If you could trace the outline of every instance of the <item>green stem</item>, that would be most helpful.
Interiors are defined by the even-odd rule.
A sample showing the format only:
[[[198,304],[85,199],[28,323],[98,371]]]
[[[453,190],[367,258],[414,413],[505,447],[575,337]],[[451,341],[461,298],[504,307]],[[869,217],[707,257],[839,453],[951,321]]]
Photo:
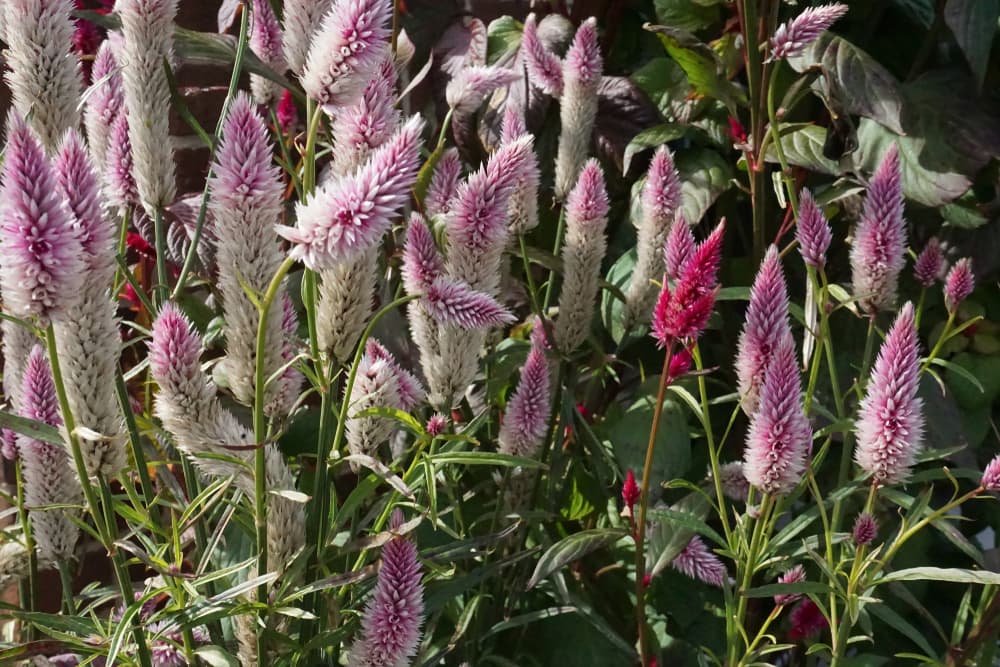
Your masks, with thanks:
[[[73,581],[72,574],[70,570],[71,565],[71,561],[67,560],[60,560],[57,564],[60,577],[64,610],[70,616],[76,616],[77,613],[73,591]]]
[[[153,211],[157,279],[157,283],[154,289],[154,305],[158,308],[166,301],[169,295],[168,274],[166,258],[166,233],[162,208],[157,206]]]
[[[565,207],[561,207],[558,219],[553,251],[553,256],[558,256],[561,248],[565,225]],[[550,272],[546,288],[542,309],[543,316],[547,313],[551,303],[556,275],[554,267]]]
[[[770,514],[774,506],[774,497],[767,493],[763,498],[760,508],[760,513],[754,524],[752,535],[746,562],[742,574],[740,586],[737,592],[738,598],[734,629],[738,630],[744,628],[746,611],[748,600],[745,593],[751,586],[753,575],[756,569],[761,543],[765,540]],[[742,664],[743,660],[738,658],[739,652],[739,637],[730,637],[729,642],[730,655],[729,660],[729,665],[737,665]],[[745,630],[740,636],[745,636]],[[739,560],[736,565],[741,565]]]
[[[38,568],[36,548],[28,510],[24,503],[24,484],[22,460],[19,456],[15,463],[16,496],[18,504],[18,514],[24,535],[25,545],[28,556],[28,578],[26,608],[30,611],[35,611],[37,607],[37,596]]]
[[[780,138],[780,128],[776,111],[774,98],[777,78],[772,71],[769,80],[767,98],[767,109],[769,121],[769,130],[782,171],[782,175],[791,208],[796,219],[798,218],[798,200],[794,180],[791,175],[789,163],[786,158]],[[767,155],[761,155],[763,160]],[[777,68],[782,61],[778,61]]]
[[[705,431],[713,482],[721,520],[728,546],[733,547],[733,537],[726,508],[725,495],[723,491],[720,470],[719,451],[722,447],[717,448],[715,442],[710,419],[707,386],[704,373],[699,373],[697,379],[699,390],[699,395],[703,417],[702,425]],[[700,371],[704,369],[699,346],[697,342],[692,348],[691,354],[694,361],[696,370]]]
[[[952,311],[949,315],[944,327],[934,346],[921,367],[921,373],[927,370],[933,361],[939,354],[944,344],[949,338],[949,334],[955,321],[956,312]]]

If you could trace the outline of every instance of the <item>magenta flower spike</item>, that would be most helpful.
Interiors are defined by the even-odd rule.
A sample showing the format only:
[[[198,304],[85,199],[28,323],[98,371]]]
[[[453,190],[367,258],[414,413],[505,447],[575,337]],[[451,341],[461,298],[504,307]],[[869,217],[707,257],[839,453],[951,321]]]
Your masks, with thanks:
[[[283,74],[288,67],[284,55],[282,30],[269,0],[252,0],[250,22],[249,46],[253,53],[266,65],[279,74]],[[269,106],[277,101],[282,92],[282,88],[279,84],[259,75],[252,74],[250,81],[252,94],[256,103]]]
[[[725,224],[723,219],[707,239],[697,246],[689,261],[685,264],[681,275],[673,289],[667,284],[662,288],[655,307],[652,320],[652,334],[662,348],[668,346],[671,341],[697,338],[705,328],[714,306],[718,286],[717,274],[721,259],[721,247]]]
[[[8,118],[7,141],[3,166],[0,218],[0,283],[3,293],[5,310],[19,317],[37,316],[43,323],[66,308],[72,298],[84,268],[72,213],[59,193],[58,181],[38,139],[22,118],[12,111]]]
[[[390,33],[389,22],[394,4],[388,0],[335,0],[318,31],[312,39],[301,80],[304,91],[334,116],[337,108],[355,104],[372,76],[388,54]]]
[[[799,583],[805,581],[806,577],[804,566],[800,564],[788,570],[778,577],[778,583],[787,584]],[[774,596],[774,601],[776,605],[786,606],[792,604],[802,598],[802,593],[788,593]]]
[[[905,263],[906,229],[903,214],[903,197],[898,149],[894,144],[888,151],[871,179],[861,219],[855,231],[855,236],[850,255],[852,273],[853,291],[864,309],[870,313],[894,307],[897,296],[899,274]]]
[[[399,125],[400,113],[395,107],[396,95],[396,70],[391,60],[387,57],[377,69],[372,79],[368,82],[358,103],[343,109],[333,118],[331,133],[337,145],[333,155],[333,163],[338,174],[346,174],[361,165],[371,152],[387,141]]]
[[[664,246],[664,260],[667,277],[672,281],[676,282],[681,276],[684,265],[694,252],[696,244],[693,234],[689,225],[682,214],[678,213],[674,223],[671,227]]]
[[[517,74],[512,70],[497,66],[477,66],[464,67],[446,86],[446,100],[450,107],[458,114],[468,114],[476,111],[493,91],[508,85],[517,79]]]
[[[790,493],[801,480],[805,471],[812,438],[811,428],[802,406],[802,390],[795,354],[794,340],[788,333],[776,341],[765,375],[757,410],[752,416],[747,435],[744,457],[744,473],[751,484],[765,493],[778,495]]]
[[[991,491],[1000,491],[1000,455],[998,455],[985,467],[981,480],[981,486],[984,490]]]
[[[404,288],[408,294],[422,294],[444,273],[444,264],[432,234],[422,216],[416,213],[411,216],[408,226],[403,254],[402,276]]]
[[[93,81],[91,89],[87,95],[84,111],[84,121],[88,143],[95,165],[105,166],[109,134],[123,102],[122,82],[114,52],[112,39],[107,39],[101,43],[93,61],[91,73]]]
[[[505,454],[530,457],[537,453],[546,434],[551,410],[551,390],[548,363],[545,355],[544,346],[540,338],[532,341],[532,348],[521,371],[520,380],[514,394],[508,402],[499,434],[499,451]]]
[[[282,94],[276,109],[276,116],[281,132],[287,135],[293,131],[298,122],[298,112],[294,98],[290,91],[286,89]]]
[[[975,276],[972,269],[971,259],[963,258],[958,261],[947,274],[944,287],[944,300],[949,313],[955,312],[960,304],[972,293],[975,287]]]
[[[640,500],[641,492],[639,485],[637,484],[633,470],[631,468],[627,470],[625,479],[623,483],[621,494],[623,503],[626,510],[631,514],[636,503]]]
[[[443,434],[448,427],[448,418],[439,413],[436,413],[427,420],[425,427],[427,434],[433,437]]]
[[[825,216],[808,189],[802,189],[800,197],[799,212],[796,236],[801,256],[806,264],[818,270],[824,268],[826,261],[826,254],[832,240],[832,232]]]
[[[598,39],[596,20],[592,17],[580,25],[565,58],[563,70],[564,87],[560,105],[560,119],[561,127],[555,167],[555,194],[560,199],[566,196],[575,183],[579,172],[587,158],[590,146],[592,132],[597,112],[598,88],[602,74],[603,62]]]
[[[745,323],[739,339],[735,367],[738,380],[738,388],[742,401],[741,408],[750,416],[756,411],[766,370],[770,365],[774,349],[781,340],[791,335],[788,317],[788,293],[777,247],[773,245],[768,248],[751,290]]]
[[[367,162],[355,172],[344,176],[323,187],[306,203],[297,205],[297,227],[278,227],[278,233],[294,244],[289,254],[313,270],[327,269],[357,256],[376,244],[389,228],[399,209],[407,202],[420,165],[421,133],[424,125],[420,116],[413,116],[388,142],[373,152]]]
[[[511,234],[522,234],[538,226],[538,193],[540,174],[537,157],[532,153],[511,198],[509,213],[510,220],[508,226]],[[501,127],[501,144],[514,142],[527,133],[523,111],[508,98],[504,111]]]
[[[313,38],[323,21],[332,4],[332,0],[285,0],[282,4],[283,11],[282,15],[284,36],[283,43],[285,56],[290,69],[298,75],[302,74]]]
[[[917,258],[914,265],[914,275],[917,281],[925,288],[930,288],[944,275],[945,261],[941,251],[940,242],[936,237],[931,237]]]
[[[135,180],[133,176],[133,159],[131,143],[129,136],[127,115],[122,109],[111,126],[105,153],[107,162],[105,173],[107,202],[120,209],[125,209],[139,204],[139,196]]]
[[[679,175],[674,164],[673,155],[667,146],[663,145],[656,150],[648,168],[647,177],[640,196],[642,215],[641,225],[651,221],[657,229],[667,229],[674,220],[675,214],[681,202],[681,184]]]
[[[492,296],[472,289],[466,283],[445,277],[440,277],[427,288],[422,302],[430,314],[438,323],[456,326],[467,330],[488,328],[512,322],[514,318],[513,314],[497,302]]]
[[[878,527],[876,520],[870,513],[865,512],[858,515],[853,526],[852,533],[853,542],[858,546],[868,545],[877,537]]]
[[[446,214],[450,211],[451,203],[461,180],[462,162],[457,149],[449,148],[442,155],[436,166],[425,197],[424,209],[429,218]]]
[[[862,469],[873,477],[874,483],[881,485],[895,484],[906,479],[920,449],[924,428],[921,399],[917,397],[920,370],[919,349],[912,302],[907,302],[900,311],[881,348],[869,380],[866,394],[861,404],[855,428],[857,439],[855,460]]]
[[[714,586],[723,587],[727,576],[727,571],[725,566],[716,554],[715,555],[698,535],[692,537],[688,545],[670,562],[673,568],[689,577]]]
[[[742,461],[734,461],[721,464],[719,468],[719,476],[722,489],[724,495],[732,500],[739,502],[746,502],[750,486],[744,474],[744,465]],[[708,474],[711,479],[711,469]]]
[[[352,647],[348,663],[349,667],[398,667],[409,664],[416,651],[420,638],[420,627],[423,621],[423,587],[421,581],[421,568],[416,547],[411,541],[402,536],[394,536],[382,549],[382,563],[374,593],[366,606],[362,622],[361,638]],[[397,508],[390,519],[390,530],[396,531],[403,525],[402,513]]]
[[[771,39],[771,52],[769,60],[774,60],[793,57],[799,55],[824,32],[848,11],[849,7],[839,2],[827,5],[808,8],[792,20],[782,24],[777,28]]]
[[[422,401],[426,391],[414,375],[402,367],[388,349],[375,339],[369,339],[366,344],[365,352],[371,359],[385,361],[396,381],[400,400],[400,409],[409,411]]]
[[[504,111],[501,124],[500,139],[500,143],[507,143],[515,140],[527,132],[523,110],[514,104],[508,103],[504,105]]]
[[[559,97],[563,90],[563,65],[560,59],[543,45],[538,35],[537,17],[532,12],[525,20],[520,49],[528,75],[529,82],[550,96]]]

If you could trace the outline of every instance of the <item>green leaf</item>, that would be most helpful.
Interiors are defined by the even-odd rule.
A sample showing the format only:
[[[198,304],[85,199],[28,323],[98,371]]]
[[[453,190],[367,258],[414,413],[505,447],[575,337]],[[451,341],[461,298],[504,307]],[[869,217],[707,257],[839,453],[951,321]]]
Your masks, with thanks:
[[[654,8],[658,22],[670,27],[693,32],[706,28],[719,19],[719,7],[715,5],[708,5],[688,0],[654,0]]]
[[[0,428],[5,428],[39,441],[54,445],[63,446],[63,440],[57,428],[44,423],[22,417],[6,411],[0,411]]]
[[[686,132],[686,128],[678,124],[668,122],[643,131],[638,134],[630,141],[625,150],[623,161],[623,173],[628,173],[632,158],[637,154],[649,148],[657,147],[668,142],[678,139],[684,136]]]
[[[602,528],[581,531],[567,537],[552,545],[542,556],[539,560],[532,576],[527,584],[527,588],[531,589],[543,579],[564,566],[598,549],[615,542],[628,534],[625,529],[617,528]]]
[[[827,135],[827,129],[816,125],[808,124],[794,127],[789,131],[781,133],[780,141],[785,157],[789,164],[806,168],[812,171],[837,176],[842,172],[838,164],[825,156],[823,150]],[[777,152],[774,146],[770,145],[767,150],[766,161],[774,163],[779,162]]]
[[[546,469],[545,465],[536,459],[488,452],[443,452],[427,458],[438,465],[454,464],[463,465],[489,465],[505,467],[520,467],[528,469]]]
[[[966,193],[951,203],[941,208],[940,211],[946,223],[950,226],[965,229],[975,229],[987,223],[988,219],[979,208],[979,203],[971,191]]]
[[[715,151],[708,149],[693,149],[682,152],[676,159],[676,166],[682,182],[681,190],[682,196],[681,212],[689,224],[695,224],[700,221],[719,196],[730,188],[733,175],[731,164]]]
[[[743,595],[749,598],[757,598],[770,597],[779,595],[802,594],[806,594],[813,593],[819,595],[829,592],[829,586],[823,582],[804,581],[793,583],[774,583],[752,588],[746,591]]]
[[[608,290],[602,290],[601,297],[601,317],[605,329],[616,343],[621,343],[628,332],[624,326],[624,303]],[[619,291],[624,291],[627,287],[633,274],[637,256],[636,250],[634,246],[616,260],[607,273],[606,282]]]
[[[212,667],[238,667],[239,662],[236,658],[217,646],[203,646],[195,649],[194,654]]]
[[[666,26],[647,26],[647,29],[657,34],[668,53],[686,73],[689,83],[698,93],[708,98],[720,101],[726,106],[732,115],[736,114],[737,105],[746,105],[746,97],[742,90],[726,77],[723,64],[719,56],[712,48],[684,30]]]
[[[494,64],[502,57],[515,51],[520,45],[523,29],[523,25],[510,16],[503,16],[490,22],[487,31],[487,64]]]
[[[865,52],[845,39],[829,32],[825,32],[799,55],[788,59],[788,63],[798,72],[804,72],[813,67],[821,68],[827,86],[818,81],[813,84],[813,89],[819,91],[828,89],[832,97],[850,113],[872,119],[898,133],[903,133],[902,119],[903,100],[898,82],[889,71]]]
[[[666,119],[677,119],[683,110],[691,105],[689,98],[693,90],[684,71],[677,62],[670,58],[664,56],[653,58],[633,72],[629,77],[649,98]]]
[[[650,508],[647,515],[653,520],[673,525],[707,537],[723,548],[727,547],[727,542],[720,534],[709,526],[705,521],[690,513],[666,508]]]
[[[978,92],[982,88],[988,66],[991,48],[997,28],[997,21],[1000,16],[1000,0],[948,0],[944,8],[944,18],[946,25],[950,28],[974,75]]]
[[[894,581],[910,581],[925,580],[947,582],[992,585],[1000,585],[1000,573],[981,570],[972,570],[956,568],[921,567],[913,567],[889,573],[874,582],[876,585]]]
[[[652,577],[660,572],[685,548],[697,531],[687,528],[675,519],[672,523],[664,522],[653,525],[648,533],[647,551],[646,556],[647,564],[652,560],[652,567],[647,569]],[[702,493],[695,491],[685,496],[669,508],[676,515],[685,514],[695,521],[703,521],[708,514],[710,507],[709,501]]]

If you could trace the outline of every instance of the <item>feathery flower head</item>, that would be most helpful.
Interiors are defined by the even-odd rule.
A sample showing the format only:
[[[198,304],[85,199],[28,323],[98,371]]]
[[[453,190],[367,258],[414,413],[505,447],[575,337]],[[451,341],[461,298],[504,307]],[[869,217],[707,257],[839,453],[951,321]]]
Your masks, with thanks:
[[[943,276],[945,264],[938,237],[932,237],[918,256],[914,265],[914,275],[917,281],[925,288],[930,288]]]
[[[213,206],[217,208],[230,208],[242,212],[257,201],[280,201],[282,194],[281,184],[277,177],[277,169],[272,163],[272,153],[267,129],[249,96],[242,91],[234,98],[223,124],[221,138],[209,186],[212,192]]]
[[[428,420],[425,426],[425,429],[428,434],[433,437],[440,435],[445,432],[448,426],[448,418],[439,413],[435,413]]]
[[[165,380],[178,375],[187,375],[199,369],[199,360],[201,355],[202,341],[189,320],[172,301],[163,305],[159,314],[153,325],[152,338],[149,349],[150,368],[161,386]]]
[[[631,468],[627,470],[625,479],[622,488],[622,499],[626,510],[631,513],[635,505],[639,501],[641,494],[640,489],[636,481],[633,470]]]
[[[420,638],[420,629],[423,619],[423,587],[421,581],[421,567],[415,545],[405,537],[396,536],[382,547],[382,562],[373,596],[367,603],[362,622],[362,636],[352,647],[348,667],[395,667],[408,664],[415,652]],[[390,529],[397,530],[403,518],[397,509],[390,523]]]
[[[766,370],[757,410],[752,416],[747,436],[744,458],[744,473],[748,481],[763,492],[773,494],[788,494],[803,478],[811,445],[812,432],[802,405],[802,392],[793,338],[788,334],[782,336],[776,343]]]
[[[719,477],[723,493],[726,497],[738,502],[745,502],[747,499],[750,485],[745,476],[744,471],[744,465],[742,461],[733,461],[724,463],[719,466]],[[708,473],[708,478],[711,479],[712,475],[711,469]]]
[[[462,164],[458,150],[454,148],[448,148],[442,155],[435,168],[424,201],[424,209],[429,217],[447,214],[450,210],[451,204],[461,178]]]
[[[896,301],[899,274],[905,263],[906,230],[903,215],[903,199],[898,149],[895,143],[888,151],[871,179],[860,222],[857,227],[850,255],[854,296],[859,298],[864,308],[871,313],[893,307]]]
[[[113,122],[117,117],[123,101],[122,82],[114,52],[112,39],[103,40],[94,58],[91,72],[93,83],[86,96],[86,104],[84,108],[84,121],[89,146],[96,164],[103,167],[106,161],[106,153],[108,138]]]
[[[508,85],[518,78],[516,72],[507,68],[496,66],[476,66],[465,67],[449,82],[446,88],[446,99],[450,107],[454,109],[456,113],[466,114],[474,112],[493,91]]]
[[[690,226],[679,211],[669,232],[664,247],[664,258],[667,276],[672,281],[678,280],[687,261],[694,253],[696,243]]]
[[[500,139],[500,143],[507,143],[515,140],[521,136],[527,133],[523,111],[518,105],[507,102],[504,106],[504,111],[501,123]]]
[[[509,208],[509,229],[512,234],[522,234],[538,226],[538,193],[540,174],[537,157],[532,152],[511,197]],[[501,127],[501,144],[512,143],[527,134],[522,110],[508,98],[504,111]]]
[[[751,416],[756,410],[765,372],[771,361],[773,349],[781,340],[791,335],[788,317],[788,293],[777,247],[771,244],[766,253],[751,290],[745,323],[739,339],[735,366],[743,411]]]
[[[681,197],[681,182],[668,146],[664,145],[656,150],[648,169],[646,180],[641,193],[642,224],[651,224],[659,229],[665,229],[673,222]]]
[[[567,221],[571,220],[578,226],[597,226],[603,231],[609,209],[609,204],[603,172],[597,160],[592,158],[587,161],[581,171],[576,184],[567,197],[566,206],[566,213]]]
[[[847,12],[849,7],[839,2],[827,5],[808,8],[792,20],[782,24],[777,28],[771,39],[771,52],[769,60],[774,60],[793,57],[801,54],[809,44],[813,42],[835,22]]]
[[[42,346],[36,344],[32,349],[27,360],[22,379],[21,406],[19,410],[20,416],[52,426],[59,426],[62,422],[61,415],[50,367]]]
[[[115,265],[114,252],[115,236],[113,226],[104,213],[98,179],[81,136],[73,129],[66,134],[60,147],[54,166],[60,195],[67,203],[74,220],[78,238],[81,244],[87,268],[102,275],[110,275]]]
[[[725,566],[716,554],[715,555],[698,535],[692,537],[688,545],[671,561],[671,566],[689,577],[711,585],[722,587],[727,577],[727,571]]]
[[[595,18],[590,18],[578,28],[563,65],[564,88],[560,103],[560,134],[555,167],[555,193],[558,199],[564,198],[571,189],[588,154],[598,106],[598,88],[602,72],[603,63],[599,47]]]
[[[302,74],[314,35],[321,24],[331,5],[333,0],[286,0],[283,4],[283,38],[284,53],[290,69],[298,75]]]
[[[778,583],[786,584],[799,583],[805,581],[806,573],[803,565],[799,564],[788,570],[778,577]],[[775,604],[785,606],[792,604],[802,598],[802,593],[790,593],[775,595],[774,600]]]
[[[387,348],[375,339],[369,339],[366,344],[365,353],[371,360],[383,361],[388,365],[396,383],[400,399],[400,408],[404,410],[410,410],[422,401],[425,391],[415,376],[401,366]]]
[[[397,72],[390,58],[386,58],[376,70],[373,77],[367,84],[357,104],[341,109],[333,119],[331,133],[336,139],[336,149],[334,153],[334,165],[337,173],[343,174],[353,170],[367,157],[370,151],[383,144],[392,134],[399,125],[400,113],[395,107]]]
[[[689,261],[685,263],[682,273],[672,291],[667,284],[662,288],[653,313],[652,334],[661,347],[666,347],[670,341],[675,339],[696,338],[704,329],[714,307],[717,290],[717,274],[721,259],[721,247],[725,223],[722,219],[713,232],[697,246]]]
[[[121,109],[111,126],[106,147],[106,166],[105,175],[106,195],[109,203],[120,209],[124,209],[139,203],[139,196],[133,173],[133,157],[131,143],[129,136],[127,113]]]
[[[557,97],[561,95],[563,90],[563,63],[557,56],[549,51],[542,43],[539,37],[536,16],[532,12],[525,20],[520,51],[531,83],[550,96]]]
[[[442,276],[437,279],[427,287],[423,303],[432,317],[440,323],[457,326],[467,330],[488,328],[512,322],[514,315],[489,295],[471,288],[464,282]]]
[[[387,0],[335,0],[311,42],[301,81],[305,92],[331,112],[338,107],[353,105],[363,92],[365,86],[388,53],[390,31],[388,23],[392,13],[392,3]]]
[[[21,117],[12,111],[8,118],[8,133],[2,175],[2,206],[0,210],[0,246],[2,250],[0,277],[6,309],[19,317],[37,316],[44,321],[64,309],[72,298],[83,269],[80,253],[80,245],[71,212],[59,194],[57,179],[38,139]]]
[[[853,541],[857,546],[861,546],[869,544],[877,537],[878,525],[873,515],[867,512],[864,512],[858,515],[853,526],[852,535]]]
[[[282,94],[276,110],[276,116],[280,130],[285,134],[289,134],[295,127],[298,121],[298,113],[294,98],[290,90],[285,89]]]
[[[432,233],[423,218],[419,214],[413,213],[408,224],[403,254],[402,277],[404,288],[408,294],[417,294],[424,293],[444,272],[445,268]]]
[[[577,30],[564,62],[564,79],[568,81],[572,80],[584,86],[592,86],[598,83],[602,74],[603,60],[600,50],[596,19],[592,17],[582,23]]]
[[[791,628],[788,635],[789,639],[805,639],[818,633],[828,626],[828,621],[819,608],[810,598],[804,598],[790,615]]]
[[[954,312],[963,301],[971,294],[975,287],[975,276],[972,270],[971,258],[962,258],[950,270],[945,278],[944,295],[945,303],[949,313]]]
[[[981,486],[984,490],[991,491],[996,491],[1000,490],[1000,455],[998,455],[985,467],[981,480]]]
[[[374,151],[365,165],[323,187],[306,203],[297,205],[297,227],[278,227],[278,233],[293,243],[290,255],[313,270],[322,270],[355,257],[374,245],[389,228],[400,207],[407,201],[420,164],[419,152],[424,120],[417,114],[397,131],[388,142]]]
[[[690,351],[688,347],[683,347],[672,355],[668,365],[668,377],[672,379],[678,378],[690,371],[692,360]]]
[[[921,399],[917,397],[920,368],[918,342],[912,303],[907,302],[900,311],[881,348],[869,380],[866,394],[861,404],[855,428],[857,439],[855,460],[862,469],[872,475],[876,484],[885,485],[903,481],[908,475],[921,445],[924,427]]]
[[[796,236],[799,245],[799,249],[805,263],[817,269],[824,268],[826,260],[826,254],[832,240],[832,232],[825,216],[808,189],[802,189],[800,200]]]
[[[249,45],[252,52],[266,65],[281,75],[287,68],[282,45],[282,30],[269,0],[252,0],[252,10],[250,18],[250,26]],[[259,75],[251,75],[251,91],[256,102],[268,106],[275,102],[282,90],[279,84]]]
[[[533,340],[531,350],[522,369],[518,385],[507,405],[499,435],[500,453],[521,456],[533,456],[541,445],[547,431],[551,405],[551,390],[548,364],[543,345],[537,340]]]

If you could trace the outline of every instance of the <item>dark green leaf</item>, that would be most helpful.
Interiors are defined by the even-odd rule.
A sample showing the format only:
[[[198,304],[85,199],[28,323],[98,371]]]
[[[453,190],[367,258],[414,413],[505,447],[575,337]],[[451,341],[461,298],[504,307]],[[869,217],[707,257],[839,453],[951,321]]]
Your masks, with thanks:
[[[873,583],[878,584],[894,581],[906,581],[925,580],[945,582],[1000,585],[1000,573],[982,570],[973,570],[954,568],[922,567],[915,567],[896,571],[887,574]]]
[[[626,530],[618,528],[603,528],[582,531],[569,536],[552,545],[542,556],[539,560],[532,576],[527,584],[528,589],[532,588],[543,579],[564,566],[598,549],[615,542],[628,534]]]
[[[785,157],[789,164],[806,168],[812,171],[836,176],[840,174],[841,170],[836,162],[832,161],[823,154],[823,148],[827,135],[827,129],[812,124],[794,127],[788,132],[783,131],[780,140]],[[775,163],[779,161],[776,149],[773,145],[768,147],[766,157],[767,161]]]
[[[63,442],[58,429],[47,424],[19,416],[10,412],[0,411],[0,428],[8,429],[36,440],[50,444],[62,446]]]
[[[667,52],[685,72],[692,87],[703,96],[719,101],[726,105],[731,114],[735,115],[737,106],[746,103],[746,97],[742,90],[726,77],[723,65],[718,55],[712,48],[684,30],[666,26],[647,26],[650,31],[657,33]]]
[[[944,10],[945,22],[954,34],[956,41],[963,52],[973,72],[978,90],[981,90],[985,78],[992,44],[997,28],[997,21],[1000,14],[1000,0],[947,0]]]

